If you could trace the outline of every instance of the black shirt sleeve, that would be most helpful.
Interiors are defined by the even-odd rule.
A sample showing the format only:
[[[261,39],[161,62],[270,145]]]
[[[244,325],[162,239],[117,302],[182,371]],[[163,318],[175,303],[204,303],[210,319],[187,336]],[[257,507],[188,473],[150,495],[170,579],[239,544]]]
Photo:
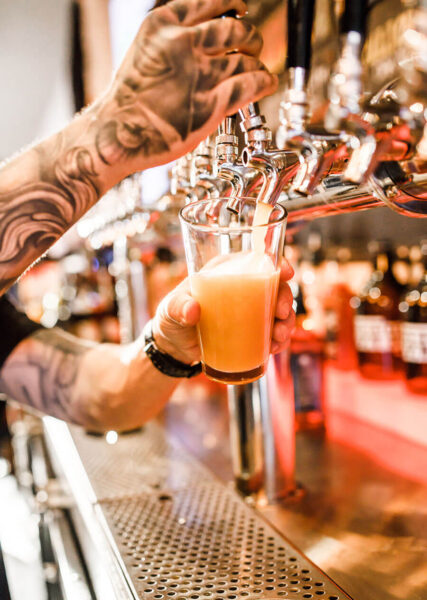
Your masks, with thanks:
[[[24,339],[36,331],[43,328],[42,326],[32,321],[24,314],[18,311],[11,301],[4,296],[0,297],[0,369],[15,347]]]

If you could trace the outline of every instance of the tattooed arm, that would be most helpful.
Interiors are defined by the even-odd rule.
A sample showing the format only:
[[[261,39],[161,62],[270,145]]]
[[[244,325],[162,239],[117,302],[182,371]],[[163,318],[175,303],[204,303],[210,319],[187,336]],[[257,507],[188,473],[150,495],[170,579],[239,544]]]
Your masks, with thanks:
[[[58,329],[37,331],[18,345],[7,360],[0,373],[0,391],[21,404],[42,414],[48,414],[72,423],[81,425],[90,430],[102,432],[112,429],[123,431],[138,427],[153,417],[161,410],[179,381],[161,374],[154,367],[143,351],[143,340],[128,346],[109,344],[94,345],[74,337]]]
[[[152,418],[161,410],[180,380],[161,374],[153,365],[144,352],[144,344],[141,338],[129,345],[93,344],[74,337],[58,329],[37,331],[17,345],[0,370],[0,391],[24,405],[45,414],[49,414],[94,431],[113,429],[121,431],[135,428]],[[158,349],[189,365],[201,359],[196,329],[196,324],[200,317],[200,307],[190,294],[188,279],[167,296],[160,304],[153,322],[153,333]],[[282,351],[288,342],[295,316],[292,310],[292,294],[287,282],[294,272],[285,261],[282,267],[271,351],[275,353]]]
[[[0,295],[111,187],[131,173],[170,161],[192,149],[204,138],[211,133],[223,118],[246,104],[274,91],[277,81],[257,59],[262,42],[255,29],[243,21],[230,18],[215,18],[231,9],[242,15],[247,9],[243,0],[173,0],[149,13],[106,95],[59,133],[9,162],[0,172]]]

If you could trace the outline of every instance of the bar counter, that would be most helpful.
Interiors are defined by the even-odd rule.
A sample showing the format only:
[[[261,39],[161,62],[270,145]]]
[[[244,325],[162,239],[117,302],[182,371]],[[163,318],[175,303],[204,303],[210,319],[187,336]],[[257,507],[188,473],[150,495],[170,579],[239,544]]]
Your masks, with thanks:
[[[427,588],[425,565],[427,488],[425,484],[427,449],[342,413],[329,414],[327,433],[299,432],[296,438],[296,472],[300,493],[279,504],[270,505],[261,497],[243,499],[234,491],[228,440],[227,398],[222,391],[206,393],[204,386],[182,385],[162,417],[139,432],[106,438],[91,435],[49,418],[43,420],[53,466],[70,490],[76,504],[72,514],[97,598],[193,598],[253,598],[311,598],[369,600],[424,600]]]

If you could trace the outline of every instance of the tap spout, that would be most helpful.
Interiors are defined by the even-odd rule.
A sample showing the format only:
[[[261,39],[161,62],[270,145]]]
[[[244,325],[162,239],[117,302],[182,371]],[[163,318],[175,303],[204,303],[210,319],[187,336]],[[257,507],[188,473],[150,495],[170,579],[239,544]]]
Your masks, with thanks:
[[[257,201],[272,205],[274,206],[278,201],[281,193],[286,185],[292,180],[300,165],[299,155],[291,151],[280,151],[276,149],[271,149],[263,152],[250,154],[246,151],[243,152],[242,159],[245,166],[255,169],[259,172],[262,178],[262,185],[257,197]]]

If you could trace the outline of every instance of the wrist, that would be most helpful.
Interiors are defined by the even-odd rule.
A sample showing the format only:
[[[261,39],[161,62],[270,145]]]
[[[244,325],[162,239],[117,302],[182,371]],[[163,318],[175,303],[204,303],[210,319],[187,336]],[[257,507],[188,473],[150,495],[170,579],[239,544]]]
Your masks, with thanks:
[[[192,364],[179,360],[172,355],[159,348],[154,338],[153,334],[152,319],[145,325],[143,333],[144,345],[144,351],[156,369],[165,375],[175,378],[190,378],[201,373],[201,363]]]
[[[164,353],[181,362],[190,365],[194,362],[188,356],[185,352],[183,352],[176,346],[163,334],[159,325],[156,318],[152,318],[152,335],[155,343],[160,352]]]

